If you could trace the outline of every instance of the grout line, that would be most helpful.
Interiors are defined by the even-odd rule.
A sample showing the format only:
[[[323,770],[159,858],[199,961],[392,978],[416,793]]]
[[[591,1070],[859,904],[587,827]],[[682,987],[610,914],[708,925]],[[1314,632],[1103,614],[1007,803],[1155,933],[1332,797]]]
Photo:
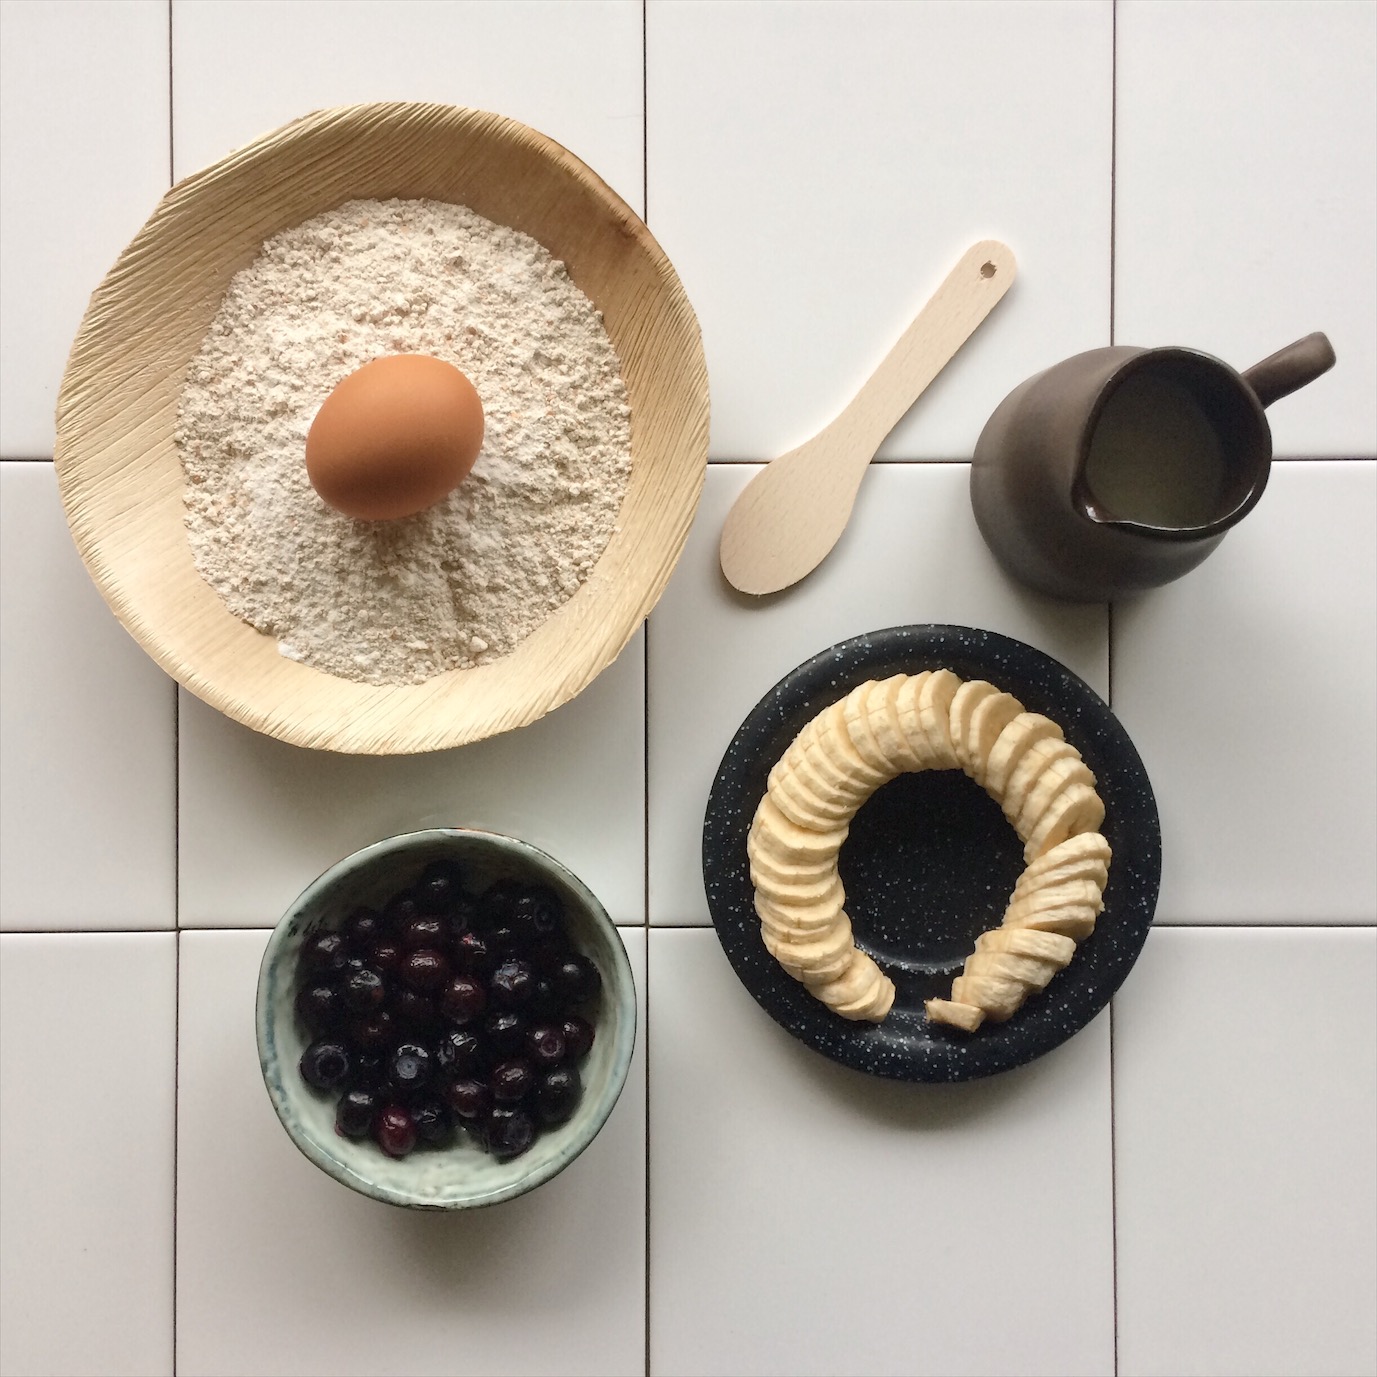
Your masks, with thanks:
[[[1110,240],[1109,341],[1111,346],[1115,345],[1116,329],[1116,231],[1117,207],[1117,0],[1113,0],[1111,8],[1111,165]]]
[[[1115,1107],[1115,1026],[1114,1021],[1115,1001],[1112,997],[1109,1004],[1109,1052],[1111,1204],[1111,1269],[1113,1320],[1113,1370],[1116,1377],[1119,1373],[1119,1316],[1118,1283],[1117,1204],[1117,1163]]]
[[[175,156],[173,104],[173,0],[167,0],[168,40],[168,129],[169,185],[175,184]]]
[[[647,35],[648,23],[648,0],[642,0],[641,12],[642,24],[642,130],[643,153],[642,168],[643,180],[642,219],[649,226],[648,205],[648,45]]]

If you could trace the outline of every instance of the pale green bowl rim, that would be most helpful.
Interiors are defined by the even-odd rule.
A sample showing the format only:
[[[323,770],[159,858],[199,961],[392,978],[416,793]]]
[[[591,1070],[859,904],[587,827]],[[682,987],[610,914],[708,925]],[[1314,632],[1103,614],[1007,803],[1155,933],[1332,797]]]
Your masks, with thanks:
[[[261,961],[256,1004],[256,1032],[260,1066],[272,1105],[294,1145],[321,1170],[353,1190],[385,1203],[419,1209],[444,1210],[487,1206],[519,1196],[557,1175],[587,1147],[607,1120],[621,1092],[634,1050],[637,1016],[634,978],[620,933],[595,895],[568,868],[539,848],[518,838],[476,829],[436,828],[394,835],[360,849],[331,866],[302,892],[273,930]],[[603,969],[603,1009],[598,1021],[598,1041],[613,1040],[610,1067],[598,1087],[586,1086],[584,1098],[570,1123],[555,1131],[566,1135],[558,1151],[538,1161],[522,1155],[508,1162],[500,1185],[478,1192],[462,1190],[462,1173],[452,1194],[424,1196],[368,1178],[335,1157],[318,1137],[306,1129],[293,1100],[313,1093],[302,1084],[283,1080],[297,1074],[295,1065],[283,1067],[278,1053],[275,1015],[281,1000],[292,1000],[294,939],[323,913],[338,907],[337,890],[380,861],[433,847],[454,838],[516,859],[523,868],[541,873],[576,901],[569,908],[572,929],[590,929],[601,938],[602,955],[610,956],[611,969]],[[380,1156],[380,1169],[394,1170],[405,1167]]]

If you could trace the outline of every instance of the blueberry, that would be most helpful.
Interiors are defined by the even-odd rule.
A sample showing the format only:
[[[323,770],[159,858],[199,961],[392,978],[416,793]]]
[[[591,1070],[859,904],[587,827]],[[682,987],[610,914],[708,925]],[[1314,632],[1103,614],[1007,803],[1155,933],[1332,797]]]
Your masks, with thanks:
[[[520,1155],[530,1147],[535,1138],[535,1125],[530,1115],[521,1107],[497,1106],[490,1111],[483,1122],[483,1139],[489,1151],[500,1159],[508,1159]]]
[[[597,968],[589,958],[578,953],[571,953],[559,965],[553,976],[556,989],[569,1001],[576,1004],[587,1002],[597,995],[601,987],[601,977]]]
[[[486,1115],[491,1107],[492,1095],[485,1081],[470,1077],[447,1082],[441,1086],[441,1095],[447,1105],[456,1116],[464,1120],[475,1121]]]
[[[321,981],[317,981],[300,989],[295,1000],[296,1010],[306,1028],[316,1036],[332,1031],[339,1026],[344,1015],[344,1004],[337,986]]]
[[[452,1143],[454,1130],[453,1119],[448,1108],[433,1096],[427,1096],[414,1105],[411,1112],[415,1124],[418,1143],[433,1147],[444,1147]]]
[[[323,1090],[335,1089],[344,1083],[350,1074],[351,1059],[347,1048],[341,1041],[322,1039],[310,1044],[303,1053],[300,1062],[300,1072],[310,1086]]]
[[[399,942],[393,937],[384,937],[373,944],[368,954],[367,961],[369,966],[385,974],[393,973],[400,963],[403,953]]]
[[[425,912],[435,914],[448,912],[462,895],[462,872],[457,863],[450,861],[435,861],[427,866],[416,886],[415,895],[418,906]]]
[[[455,960],[460,971],[484,977],[491,972],[495,963],[495,956],[485,936],[475,931],[471,930],[461,934],[454,942]]]
[[[392,1087],[403,1094],[408,1095],[422,1089],[429,1083],[432,1069],[432,1057],[426,1047],[417,1042],[404,1042],[397,1045],[387,1063],[388,1079]]]
[[[433,915],[420,915],[403,924],[399,932],[399,941],[404,953],[424,949],[443,949],[450,939],[448,923],[443,918]]]
[[[514,956],[524,949],[524,941],[513,922],[503,922],[486,929],[486,938],[489,948],[498,959]]]
[[[527,1032],[525,1041],[527,1054],[537,1067],[546,1068],[556,1065],[563,1060],[566,1052],[566,1042],[562,1029],[558,1026],[546,1023],[533,1026]]]
[[[546,1020],[557,1020],[563,1009],[563,1004],[550,978],[545,976],[537,976],[529,1005],[529,1012],[533,1017]]]
[[[452,907],[449,919],[449,928],[451,940],[456,943],[465,933],[475,930],[478,923],[478,910],[476,902],[466,897],[460,897]]]
[[[350,1088],[373,1091],[380,1089],[386,1081],[387,1071],[384,1057],[376,1052],[357,1052],[353,1057],[353,1066],[349,1080]]]
[[[595,1028],[589,1021],[577,1015],[569,1015],[562,1021],[561,1028],[565,1040],[567,1057],[571,1061],[580,1061],[591,1049],[595,1036]]]
[[[551,1126],[565,1122],[571,1117],[581,1097],[582,1087],[577,1070],[569,1066],[559,1066],[544,1072],[540,1077],[535,1087],[534,1102],[536,1113],[542,1124]]]
[[[341,931],[350,950],[356,954],[366,957],[375,943],[383,938],[386,928],[382,915],[372,908],[360,907],[353,910],[344,921]]]
[[[471,975],[459,975],[450,980],[441,993],[439,1000],[440,1011],[450,1022],[461,1026],[471,1022],[483,1014],[487,1004],[487,995],[480,980]]]
[[[484,1031],[493,1050],[500,1058],[518,1055],[524,1044],[526,1021],[520,1014],[507,1011],[496,1011],[489,1014],[484,1023]]]
[[[546,941],[561,932],[563,919],[563,906],[558,896],[551,890],[542,886],[532,886],[516,898],[512,906],[511,920],[526,942]]]
[[[512,916],[515,903],[523,888],[520,882],[511,878],[503,878],[492,883],[483,893],[478,904],[480,925],[490,928],[508,923]]]
[[[403,1106],[393,1103],[384,1106],[376,1115],[373,1126],[374,1139],[386,1154],[396,1158],[406,1157],[415,1147],[417,1136],[416,1125],[409,1111]]]
[[[491,1070],[488,1083],[495,1101],[502,1103],[514,1103],[526,1097],[535,1085],[536,1073],[528,1061],[521,1059],[510,1059],[499,1063]]]
[[[437,1001],[431,996],[411,989],[400,987],[392,991],[390,1005],[400,1031],[404,1033],[427,1034],[439,1023],[439,1009]]]
[[[345,1092],[338,1104],[336,1114],[336,1131],[342,1136],[353,1139],[368,1137],[380,1104],[378,1097],[372,1089],[354,1088]]]
[[[449,960],[442,951],[434,948],[423,948],[406,953],[400,962],[397,973],[398,979],[411,989],[427,993],[438,992],[450,979],[451,969]]]
[[[389,924],[398,929],[421,914],[414,895],[411,891],[402,891],[389,900],[384,909],[384,916]]]
[[[396,1039],[398,1032],[396,1020],[388,1010],[384,1009],[354,1020],[350,1027],[350,1036],[355,1045],[363,1051],[379,1052],[390,1046]]]
[[[452,1029],[441,1034],[435,1044],[435,1060],[441,1071],[447,1075],[460,1076],[481,1069],[487,1060],[484,1040],[475,1032],[470,1030]]]
[[[342,971],[347,954],[345,939],[340,933],[326,930],[318,932],[306,939],[301,946],[299,960],[302,970],[310,973],[326,975]]]
[[[348,974],[342,986],[341,995],[344,1004],[352,1013],[365,1014],[379,1010],[383,1005],[386,995],[386,988],[382,976],[376,971],[364,967]]]
[[[535,973],[529,962],[518,958],[507,958],[496,967],[489,980],[489,988],[494,1003],[500,1007],[512,1009],[521,1008],[529,1004],[535,992],[536,980]]]

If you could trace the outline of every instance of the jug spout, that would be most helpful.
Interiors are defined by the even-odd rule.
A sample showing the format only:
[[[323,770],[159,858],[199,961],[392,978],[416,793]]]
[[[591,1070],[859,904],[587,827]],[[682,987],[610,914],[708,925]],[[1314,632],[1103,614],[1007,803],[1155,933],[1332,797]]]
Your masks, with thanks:
[[[1264,408],[1313,381],[1334,366],[1337,358],[1327,336],[1321,332],[1315,332],[1285,347],[1243,372],[1241,376]]]

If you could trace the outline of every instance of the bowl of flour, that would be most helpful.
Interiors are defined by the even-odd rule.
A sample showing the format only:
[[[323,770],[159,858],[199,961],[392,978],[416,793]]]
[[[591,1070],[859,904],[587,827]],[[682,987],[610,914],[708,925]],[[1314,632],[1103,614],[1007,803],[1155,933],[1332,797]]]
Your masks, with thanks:
[[[529,723],[580,692],[619,653],[659,597],[681,550],[700,495],[707,457],[708,385],[698,324],[672,265],[633,211],[572,153],[525,125],[488,113],[437,105],[384,103],[322,111],[276,131],[173,187],[91,298],[59,395],[56,465],[66,513],[83,560],[117,616],[156,661],[192,692],[247,726],[301,746],[384,755],[453,747]],[[312,490],[303,464],[305,433],[335,384],[373,357],[427,353],[457,365],[478,387],[488,424],[474,471],[440,504],[397,522],[358,522],[327,507]]]

